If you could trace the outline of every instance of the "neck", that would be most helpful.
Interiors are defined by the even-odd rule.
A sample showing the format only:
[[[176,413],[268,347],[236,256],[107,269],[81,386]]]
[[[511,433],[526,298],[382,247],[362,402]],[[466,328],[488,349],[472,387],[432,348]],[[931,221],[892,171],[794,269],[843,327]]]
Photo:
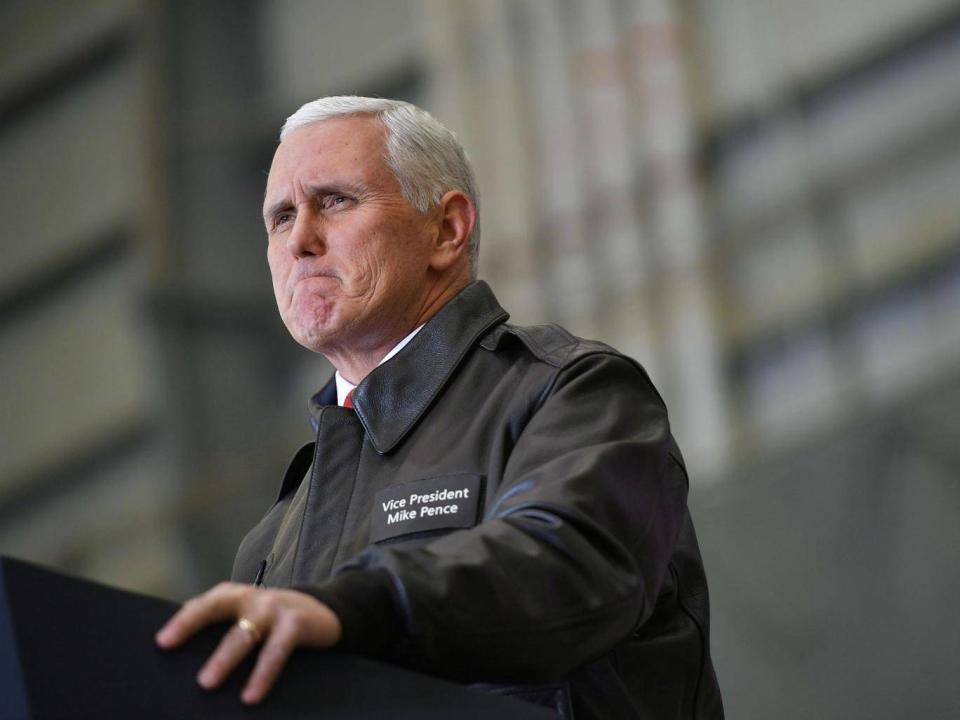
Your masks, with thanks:
[[[434,288],[426,294],[421,304],[405,317],[401,319],[380,338],[369,346],[359,347],[355,345],[339,347],[322,353],[343,378],[355,385],[359,384],[382,360],[395,346],[415,329],[429,320],[470,282],[469,278],[455,278],[450,281]]]
[[[415,325],[402,334],[390,335],[390,339],[371,349],[357,350],[346,349],[323,353],[344,379],[357,386],[383,359],[398,343],[419,325]]]

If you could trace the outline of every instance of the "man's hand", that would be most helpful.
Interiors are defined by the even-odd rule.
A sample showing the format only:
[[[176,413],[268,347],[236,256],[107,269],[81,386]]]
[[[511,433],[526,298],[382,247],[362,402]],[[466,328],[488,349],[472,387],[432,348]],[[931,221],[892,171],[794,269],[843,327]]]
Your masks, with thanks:
[[[308,595],[297,591],[259,588],[239,583],[221,583],[205,593],[187,601],[156,635],[156,644],[165,649],[175,648],[210,623],[247,619],[247,629],[235,623],[199,672],[197,680],[206,689],[216,688],[254,647],[260,641],[264,642],[255,666],[241,696],[246,704],[256,703],[263,699],[276,680],[292,651],[298,646],[331,647],[339,641],[342,631],[340,621],[330,608]]]

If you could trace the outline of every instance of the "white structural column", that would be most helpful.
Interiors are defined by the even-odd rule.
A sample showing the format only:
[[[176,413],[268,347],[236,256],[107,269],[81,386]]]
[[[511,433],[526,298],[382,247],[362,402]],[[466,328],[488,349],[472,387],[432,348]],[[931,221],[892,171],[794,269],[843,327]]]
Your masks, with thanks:
[[[637,205],[638,138],[631,123],[631,90],[626,72],[624,35],[618,26],[612,0],[584,0],[575,4],[576,71],[580,125],[588,148],[583,166],[590,184],[584,220],[586,236],[595,255],[594,261],[603,282],[598,285],[598,300],[605,309],[600,328],[602,336],[622,350],[639,359],[654,378],[658,375],[646,292],[651,269],[643,251],[644,236]]]
[[[547,317],[566,323],[575,333],[592,333],[600,315],[595,276],[591,269],[594,238],[586,236],[583,218],[589,189],[584,178],[582,164],[585,151],[574,113],[576,100],[570,75],[569,40],[565,33],[562,5],[552,2],[527,2],[522,5],[530,32],[530,92],[534,108],[533,122],[536,129],[536,150],[540,196],[542,252],[548,272],[548,282],[544,292],[551,304]]]
[[[663,321],[664,363],[672,369],[664,388],[671,407],[675,428],[696,479],[718,477],[726,467],[729,454],[729,430],[723,399],[721,358],[718,346],[718,333],[705,260],[705,231],[691,168],[692,134],[681,54],[681,29],[675,20],[669,0],[637,0],[632,30],[631,52],[642,99],[641,128],[648,150],[648,163],[652,177],[652,224],[663,278],[659,314]]]
[[[525,135],[520,70],[517,55],[522,38],[518,38],[509,17],[510,9],[508,0],[469,0],[476,53],[474,86],[482,122],[480,137],[481,145],[474,154],[483,196],[483,248],[481,252],[481,267],[487,277],[496,278],[498,294],[518,321],[531,321],[541,317],[539,277],[534,248],[535,242],[536,194],[532,180],[533,160]]]
[[[431,71],[429,106],[460,137],[475,167],[481,193],[481,226],[480,261],[481,275],[493,283],[501,300],[521,323],[542,316],[540,274],[535,258],[537,203],[532,155],[525,137],[525,123],[520,74],[516,57],[518,49],[505,0],[467,0],[457,3],[434,0],[424,0],[425,13],[433,27],[426,33]]]

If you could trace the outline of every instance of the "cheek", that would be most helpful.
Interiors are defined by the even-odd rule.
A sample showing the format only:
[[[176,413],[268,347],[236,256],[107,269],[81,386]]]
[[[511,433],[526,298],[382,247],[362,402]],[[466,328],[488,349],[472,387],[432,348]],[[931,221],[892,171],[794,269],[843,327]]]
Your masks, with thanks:
[[[283,254],[276,249],[274,245],[269,245],[267,252],[267,261],[274,289],[279,299],[280,290],[285,286],[285,282],[290,272],[290,264],[284,260]]]
[[[383,250],[378,236],[371,232],[362,235],[362,242],[354,242],[333,251],[336,256],[336,268],[344,283],[343,288],[347,295],[365,295],[373,291],[373,288],[381,283],[387,271]]]
[[[291,269],[290,264],[274,258],[268,255],[268,261],[275,300],[278,308],[281,312],[285,312],[289,308],[292,299],[288,290],[288,286],[287,282]]]
[[[377,236],[380,241],[377,246],[377,252],[372,252],[368,262],[389,280],[419,273],[428,263],[429,253],[429,243],[420,224],[411,222],[395,223]]]

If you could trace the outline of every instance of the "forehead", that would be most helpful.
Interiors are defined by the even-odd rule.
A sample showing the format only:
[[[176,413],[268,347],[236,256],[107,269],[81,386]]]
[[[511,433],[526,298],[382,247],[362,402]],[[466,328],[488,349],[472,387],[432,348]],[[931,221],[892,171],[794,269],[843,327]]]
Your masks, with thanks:
[[[385,127],[373,116],[351,116],[326,120],[302,127],[290,133],[279,145],[274,156],[267,182],[267,195],[289,191],[283,186],[293,183],[338,181],[389,182],[393,177],[385,163]]]

